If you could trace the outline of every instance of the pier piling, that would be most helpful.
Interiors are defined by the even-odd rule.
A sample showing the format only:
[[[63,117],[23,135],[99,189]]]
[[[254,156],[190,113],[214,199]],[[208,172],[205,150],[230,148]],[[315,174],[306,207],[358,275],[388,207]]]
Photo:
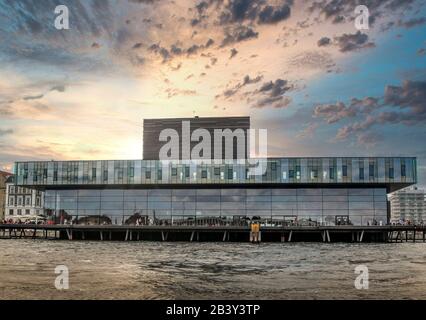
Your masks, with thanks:
[[[363,229],[360,236],[360,238],[359,242],[362,242],[363,241],[364,231]]]

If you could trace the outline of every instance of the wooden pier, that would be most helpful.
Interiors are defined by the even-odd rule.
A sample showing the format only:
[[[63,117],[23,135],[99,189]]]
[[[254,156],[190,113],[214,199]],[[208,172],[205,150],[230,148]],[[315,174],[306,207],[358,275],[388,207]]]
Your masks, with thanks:
[[[119,241],[212,241],[235,242],[246,242],[250,241],[251,226],[168,226],[146,225],[141,226],[123,225],[42,225],[20,224],[0,224],[0,239],[22,239],[26,238],[37,239],[80,240]],[[260,227],[261,238],[263,242],[299,242],[303,241],[312,242],[397,242],[426,242],[426,226],[347,226],[312,226]]]

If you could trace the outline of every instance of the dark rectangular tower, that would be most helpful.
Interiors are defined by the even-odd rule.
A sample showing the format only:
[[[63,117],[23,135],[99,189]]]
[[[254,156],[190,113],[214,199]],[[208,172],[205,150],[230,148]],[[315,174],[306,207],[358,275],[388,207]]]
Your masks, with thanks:
[[[247,158],[249,151],[247,147],[247,142],[249,138],[250,117],[212,117],[176,118],[154,119],[144,119],[143,126],[143,160],[159,160],[159,153],[161,148],[166,142],[159,141],[161,131],[165,129],[174,129],[179,135],[179,159],[182,159],[182,121],[190,121],[190,134],[192,135],[193,131],[200,128],[205,129],[209,132],[212,140],[211,158],[213,159],[214,155],[214,145],[218,143],[218,141],[214,141],[214,129],[220,129],[222,130],[229,129],[234,132],[237,129],[243,129],[245,136],[245,153],[242,157],[237,154],[237,139],[234,139],[233,144],[233,159],[242,158]],[[225,158],[225,142],[222,140],[222,158]],[[191,150],[199,142],[195,141],[190,142]]]

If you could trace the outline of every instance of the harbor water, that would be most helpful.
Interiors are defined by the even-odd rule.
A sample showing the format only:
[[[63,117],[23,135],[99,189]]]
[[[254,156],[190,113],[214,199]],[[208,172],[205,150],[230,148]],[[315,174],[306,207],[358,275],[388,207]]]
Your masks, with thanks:
[[[244,243],[131,242],[20,240],[0,240],[0,299],[426,299],[426,244],[422,243],[350,243],[264,243],[257,245]],[[66,266],[69,272],[69,290],[58,290],[55,286],[55,267],[61,265]],[[368,268],[368,289],[356,290],[355,281],[358,276],[354,269],[360,265]]]

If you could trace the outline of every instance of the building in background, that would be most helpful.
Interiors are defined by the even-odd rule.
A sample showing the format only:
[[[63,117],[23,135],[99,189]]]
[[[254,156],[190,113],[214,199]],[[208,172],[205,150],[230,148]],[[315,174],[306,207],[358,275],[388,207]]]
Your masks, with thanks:
[[[6,203],[5,198],[6,200],[6,182],[8,178],[9,177],[13,174],[4,171],[0,171],[0,221],[2,221],[4,219],[5,215],[5,207]]]
[[[247,147],[249,139],[250,117],[196,117],[192,118],[177,118],[155,119],[144,119],[143,126],[143,160],[159,160],[159,155],[161,147],[168,142],[160,142],[160,133],[166,129],[173,129],[179,134],[179,146],[182,146],[182,139],[187,139],[186,141],[190,142],[190,151],[200,141],[191,141],[191,136],[194,131],[198,129],[205,129],[210,133],[211,139],[211,159],[214,159],[214,149],[215,145],[221,152],[223,160],[225,156],[225,145],[224,141],[214,139],[214,129],[224,130],[229,129],[233,131],[240,128],[244,134],[244,152],[240,151],[240,155],[239,152],[236,138],[233,142],[233,159],[246,159],[250,153]],[[182,132],[182,122],[189,122],[190,128],[189,132]],[[183,157],[182,147],[180,151],[178,159],[189,159],[189,157]]]
[[[20,220],[24,222],[29,220],[33,221],[37,220],[39,221],[43,220],[44,209],[44,194],[42,191],[15,185],[14,181],[15,177],[10,175],[6,183],[6,195],[5,216],[5,220],[9,221],[10,220],[15,221]]]
[[[425,190],[419,189],[416,187],[411,187],[391,193],[389,197],[391,208],[391,223],[415,224],[419,224],[426,223],[426,194]]]

